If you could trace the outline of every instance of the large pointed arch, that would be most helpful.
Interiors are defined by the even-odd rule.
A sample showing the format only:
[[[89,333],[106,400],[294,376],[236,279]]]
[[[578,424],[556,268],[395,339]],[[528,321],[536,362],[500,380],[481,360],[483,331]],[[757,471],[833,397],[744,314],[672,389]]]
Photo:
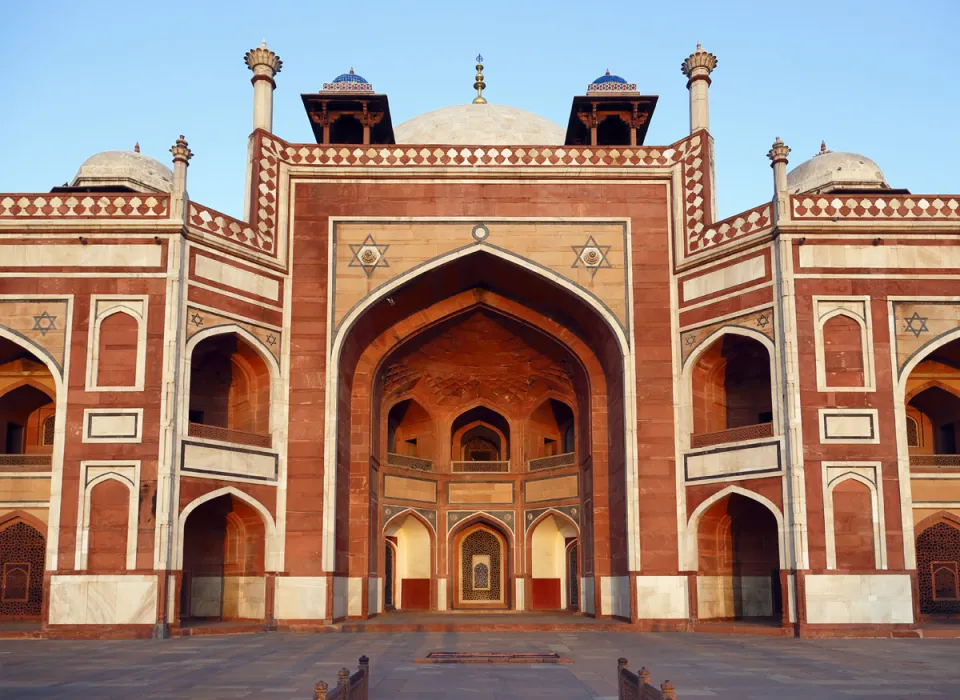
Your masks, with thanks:
[[[916,569],[916,532],[913,520],[913,507],[909,453],[907,434],[906,389],[909,378],[916,366],[940,348],[960,338],[960,327],[946,332],[928,342],[907,359],[902,368],[898,367],[898,354],[893,350],[890,354],[893,377],[897,379],[894,388],[894,412],[898,461],[898,481],[900,497],[900,526],[903,532],[903,543],[904,565],[905,569]],[[893,312],[893,301],[889,301],[889,328],[891,339],[896,337],[896,316]]]
[[[628,330],[599,299],[575,283],[556,273],[506,250],[487,244],[479,244],[456,250],[419,265],[379,286],[349,310],[330,338],[328,349],[325,397],[325,435],[333,438],[324,441],[324,490],[322,544],[322,566],[324,571],[336,571],[336,513],[338,485],[337,460],[339,425],[338,405],[344,345],[360,318],[382,300],[392,304],[391,295],[426,274],[469,256],[486,254],[526,272],[562,290],[578,301],[606,326],[615,340],[621,366],[625,487],[625,526],[627,545],[626,559],[628,571],[640,570],[640,545],[639,528],[635,526],[639,519],[639,495],[637,485],[637,467],[635,373],[635,352]],[[328,298],[328,325],[334,327],[334,297],[332,293]],[[628,307],[632,307],[632,286],[627,284]],[[333,251],[334,239],[331,235],[330,246]]]
[[[60,516],[62,496],[63,464],[67,399],[66,378],[69,367],[69,352],[65,352],[64,366],[62,370],[48,351],[15,331],[0,324],[0,337],[20,346],[32,354],[43,363],[51,375],[55,385],[54,441],[51,458],[51,492],[48,504],[48,521],[46,525],[46,547],[45,566],[48,571],[54,571],[58,569]],[[66,347],[70,347],[70,327],[68,323],[65,341]],[[72,301],[68,306],[68,317],[72,306]]]

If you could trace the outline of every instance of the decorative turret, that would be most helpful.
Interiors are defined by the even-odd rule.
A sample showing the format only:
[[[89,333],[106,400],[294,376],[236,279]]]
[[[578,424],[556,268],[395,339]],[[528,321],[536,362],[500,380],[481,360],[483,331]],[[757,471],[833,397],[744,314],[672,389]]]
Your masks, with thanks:
[[[575,96],[568,123],[565,145],[631,146],[642,145],[657,101],[657,96],[640,95],[635,83],[628,83],[625,79],[606,70],[604,74],[589,84],[585,96]]]
[[[186,187],[188,162],[194,156],[183,135],[180,136],[169,150],[173,155],[174,166],[173,171],[173,183],[171,195],[171,218],[180,219],[184,216],[188,199]]]
[[[322,144],[394,144],[394,136],[387,95],[375,93],[372,84],[351,67],[349,72],[340,74],[330,82],[324,84],[318,93],[301,94],[317,143]]]
[[[687,58],[681,65],[681,71],[688,79],[687,87],[690,94],[690,130],[691,134],[699,130],[709,130],[709,117],[708,90],[711,83],[710,75],[717,65],[717,58],[713,54],[703,50],[701,44],[698,42],[696,51]]]
[[[787,157],[792,150],[777,136],[768,154],[774,174],[774,199],[777,211],[777,218],[787,216]]]
[[[244,56],[246,64],[254,74],[251,80],[254,87],[254,98],[253,129],[263,129],[272,133],[273,92],[276,86],[274,78],[282,69],[282,60],[268,48],[264,40],[261,46],[250,50]]]

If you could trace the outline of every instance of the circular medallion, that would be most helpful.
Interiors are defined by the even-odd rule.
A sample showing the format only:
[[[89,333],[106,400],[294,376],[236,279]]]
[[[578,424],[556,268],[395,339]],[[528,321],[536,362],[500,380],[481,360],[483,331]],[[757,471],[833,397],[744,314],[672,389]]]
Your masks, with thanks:
[[[472,230],[472,236],[477,242],[482,242],[489,237],[489,231],[486,226],[482,224],[477,224]]]

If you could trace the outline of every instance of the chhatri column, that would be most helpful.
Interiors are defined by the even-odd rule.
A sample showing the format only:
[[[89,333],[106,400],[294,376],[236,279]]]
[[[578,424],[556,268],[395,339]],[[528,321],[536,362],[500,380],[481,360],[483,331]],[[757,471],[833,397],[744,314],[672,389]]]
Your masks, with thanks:
[[[193,156],[185,137],[181,134],[170,151],[173,155],[174,164],[171,203],[171,218],[182,220],[185,216],[188,197],[186,187],[188,162]]]
[[[712,54],[704,50],[698,42],[696,51],[687,58],[681,65],[681,70],[688,79],[687,87],[689,91],[690,103],[690,134],[700,130],[709,130],[709,115],[708,92],[711,81],[710,76],[717,64],[717,58]]]
[[[787,201],[788,196],[787,189],[787,156],[792,150],[777,136],[776,139],[767,155],[770,160],[774,175],[774,186],[775,220],[779,221],[781,217],[785,218],[789,216]]]
[[[254,74],[251,80],[254,90],[253,129],[262,129],[272,133],[273,93],[276,86],[274,76],[279,73],[282,67],[282,62],[275,52],[268,49],[265,40],[261,46],[250,50],[245,55],[246,64]]]

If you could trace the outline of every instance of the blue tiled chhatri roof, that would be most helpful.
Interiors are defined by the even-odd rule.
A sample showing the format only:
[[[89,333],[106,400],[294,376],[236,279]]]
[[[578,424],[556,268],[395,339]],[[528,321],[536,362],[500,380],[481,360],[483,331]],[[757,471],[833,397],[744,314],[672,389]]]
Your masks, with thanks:
[[[594,81],[594,84],[610,83],[627,84],[626,80],[619,76],[608,74],[601,76]]]
[[[351,72],[339,75],[331,82],[336,83],[349,83],[370,84],[367,80],[361,76],[356,74],[351,69]]]

